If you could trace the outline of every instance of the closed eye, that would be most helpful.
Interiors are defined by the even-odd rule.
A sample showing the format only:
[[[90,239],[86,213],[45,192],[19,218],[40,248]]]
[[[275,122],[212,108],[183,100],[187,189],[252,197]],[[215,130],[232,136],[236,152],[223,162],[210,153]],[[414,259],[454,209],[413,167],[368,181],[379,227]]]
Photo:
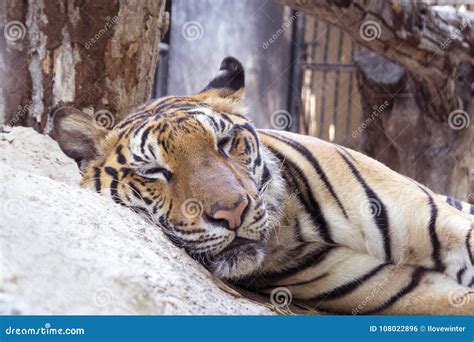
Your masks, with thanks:
[[[143,168],[136,171],[136,174],[144,178],[149,179],[162,179],[168,181],[170,181],[172,174],[170,171],[164,168],[158,167],[153,167],[151,168]]]

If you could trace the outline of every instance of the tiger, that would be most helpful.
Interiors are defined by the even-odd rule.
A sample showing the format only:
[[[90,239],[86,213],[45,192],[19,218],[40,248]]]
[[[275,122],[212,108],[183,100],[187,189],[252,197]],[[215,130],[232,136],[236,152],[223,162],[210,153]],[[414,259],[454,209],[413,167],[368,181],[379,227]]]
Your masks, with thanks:
[[[225,57],[216,75],[200,92],[187,96],[166,96],[143,105],[109,129],[97,124],[94,117],[72,107],[61,107],[53,115],[53,134],[64,153],[76,161],[82,173],[81,185],[145,215],[177,245],[215,276],[236,287],[266,297],[287,295],[286,305],[295,305],[330,314],[374,314],[429,315],[474,314],[474,260],[473,205],[434,193],[425,186],[394,171],[372,158],[344,146],[283,130],[256,129],[250,119],[243,101],[245,94],[245,70],[235,57]]]

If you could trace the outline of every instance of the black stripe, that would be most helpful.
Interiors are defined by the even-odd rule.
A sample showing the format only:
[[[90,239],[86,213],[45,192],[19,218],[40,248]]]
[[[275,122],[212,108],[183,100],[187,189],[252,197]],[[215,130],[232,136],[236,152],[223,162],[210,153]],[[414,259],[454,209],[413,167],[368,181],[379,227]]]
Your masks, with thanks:
[[[154,168],[143,169],[141,172],[142,175],[146,177],[147,176],[152,176],[157,173],[163,175],[168,182],[169,182],[172,176],[172,173],[168,170],[164,168],[160,167],[152,167]]]
[[[445,268],[445,266],[442,261],[441,252],[441,244],[438,238],[436,230],[436,224],[438,213],[438,208],[434,202],[433,198],[424,188],[420,187],[420,188],[428,197],[428,202],[431,211],[429,225],[429,231],[432,247],[432,257],[434,265],[436,271],[443,272]]]
[[[203,243],[211,241],[214,241],[221,238],[219,237],[210,237],[208,238],[196,240],[194,240],[184,241],[188,244],[194,244]],[[209,247],[211,247],[210,245]]]
[[[154,153],[154,148],[151,144],[149,145],[148,146],[148,150],[154,159],[158,159],[156,157],[155,151]]]
[[[327,176],[321,167],[319,163],[312,153],[304,146],[292,140],[286,138],[273,135],[266,132],[260,132],[288,145],[305,157],[306,159],[311,165],[313,169],[318,175],[321,179],[325,186],[340,208],[346,218],[348,218],[346,211],[339,198],[335,192]]]
[[[145,160],[139,156],[133,153],[132,152],[132,157],[134,160],[135,161],[140,162],[144,162]]]
[[[144,150],[146,142],[147,139],[150,131],[152,127],[151,126],[147,128],[146,128],[142,134],[141,139],[140,149],[142,154],[145,155],[145,150]]]
[[[270,176],[270,172],[265,162],[263,169],[261,180],[259,188],[259,191],[261,191],[262,186],[266,184],[270,179],[271,175]]]
[[[290,287],[291,286],[299,286],[309,284],[324,278],[328,276],[330,274],[327,272],[324,273],[319,275],[304,281],[294,282],[296,283],[290,283],[286,284],[286,283],[273,286],[273,287],[278,286]]]
[[[117,191],[118,183],[118,174],[116,170],[111,167],[105,167],[105,172],[111,176],[112,178],[110,189],[111,196],[114,201],[119,204],[124,204],[122,200],[120,198]]]
[[[462,202],[460,200],[456,199],[454,199],[454,204],[455,208],[461,211],[462,211]]]
[[[295,240],[299,242],[300,243],[305,243],[304,239],[303,241],[302,230],[301,225],[298,219],[299,218],[295,218],[294,229],[293,235]]]
[[[123,178],[127,177],[129,174],[133,172],[134,171],[130,168],[126,167],[122,167],[118,170],[123,173]]]
[[[96,192],[100,193],[101,191],[101,184],[100,180],[101,172],[100,168],[96,167],[94,169],[95,171],[94,176],[95,184],[95,188]]]
[[[388,263],[383,263],[376,267],[372,270],[366,274],[350,282],[337,287],[327,292],[322,293],[309,299],[309,300],[314,301],[334,300],[347,295],[351,293],[364,284],[368,280],[376,275],[388,265]]]
[[[177,105],[180,104],[186,104],[186,102],[197,103],[198,101],[194,99],[186,98],[175,97],[171,97],[167,99],[165,99],[156,104],[156,106],[149,109],[150,110],[154,113],[157,113],[164,110]]]
[[[215,132],[219,132],[219,127],[220,127],[216,120],[211,116],[207,116],[207,118],[211,121],[213,128]]]
[[[168,228],[168,222],[166,218],[166,215],[161,215],[159,218],[159,222],[163,228],[169,229]],[[176,236],[173,234],[169,235],[171,236]],[[179,241],[174,237],[175,241]]]
[[[252,150],[251,149],[250,144],[247,138],[243,137],[245,138],[243,138],[245,149],[244,148],[245,154],[251,154]]]
[[[151,115],[151,113],[149,112],[146,112],[142,113],[136,113],[132,114],[119,123],[118,127],[117,125],[116,127],[119,129],[123,129],[131,123],[135,123]]]
[[[447,197],[446,201],[449,205],[454,206],[453,203],[453,198],[449,197]]]
[[[469,257],[471,262],[471,265],[474,265],[474,256],[473,256],[470,242],[473,229],[471,228],[468,233],[466,237],[466,248],[468,252]]]
[[[473,215],[474,215],[474,205],[471,204],[470,207],[470,214]]]
[[[123,145],[119,144],[116,148],[115,152],[117,155],[117,162],[122,165],[126,163],[126,159],[123,153],[122,154]]]
[[[256,149],[257,155],[254,161],[253,173],[255,174],[256,171],[256,167],[261,165],[262,161],[262,159],[260,153],[260,140],[257,133],[253,127],[253,126],[248,123],[243,124],[245,125],[237,125],[233,128],[245,129],[251,133],[254,138],[254,140],[256,144]]]
[[[220,119],[219,122],[220,127],[221,131],[224,131],[226,127],[225,121],[222,119]]]
[[[206,233],[207,231],[204,229],[197,229],[183,230],[179,228],[175,227],[173,227],[173,230],[180,233],[181,234],[186,235],[202,233]]]
[[[297,265],[285,270],[281,271],[264,274],[259,274],[258,278],[262,279],[266,284],[273,284],[283,279],[287,278],[305,270],[310,267],[315,266],[325,260],[329,252],[337,248],[338,247],[326,247],[313,252],[308,255]],[[247,288],[253,288],[262,289],[259,286],[253,287],[250,284],[252,276],[238,282],[242,285]],[[301,247],[298,247],[297,250],[301,250]]]
[[[352,173],[356,178],[363,188],[369,201],[374,202],[380,204],[380,210],[381,211],[377,210],[376,215],[373,216],[375,222],[382,235],[385,253],[385,261],[390,262],[392,258],[391,243],[391,238],[388,218],[387,213],[385,206],[381,200],[376,194],[368,185],[359,172],[349,159],[342,153],[338,149],[339,154],[350,168]]]
[[[225,120],[232,125],[233,125],[234,122],[233,121],[226,113],[220,112],[221,117]],[[246,120],[248,119],[246,118],[245,118]],[[244,118],[243,116],[242,118]]]
[[[307,179],[299,167],[291,161],[287,159],[272,147],[268,147],[271,152],[283,163],[287,163],[286,169],[282,170],[282,174],[286,181],[293,185],[292,188],[298,188],[297,196],[299,200],[303,205],[307,213],[309,213],[314,226],[326,243],[331,244],[335,244],[335,243],[331,235],[329,226],[322,212],[321,208],[312,191]],[[307,199],[303,198],[303,193],[307,193]],[[300,187],[300,182],[302,183]]]
[[[462,279],[464,274],[467,269],[465,266],[464,267],[460,269],[457,273],[456,278],[458,283],[462,285]]]
[[[369,315],[385,310],[391,306],[402,297],[408,294],[416,288],[419,284],[422,278],[427,271],[425,268],[419,268],[415,269],[412,275],[412,278],[409,284],[403,288],[396,294],[380,306],[374,309],[365,312],[363,313]]]
[[[191,110],[196,109],[196,105],[194,105],[184,104],[184,105],[167,109],[166,113],[163,114],[169,115],[170,114],[174,114],[178,112],[185,112]]]
[[[348,150],[340,146],[338,146],[338,150],[343,152],[355,163],[357,163],[357,160],[353,157],[351,153],[348,152]]]
[[[134,197],[140,200],[144,199],[143,198],[141,191],[136,187],[134,183],[130,182],[129,181],[129,185],[132,190],[132,193]]]

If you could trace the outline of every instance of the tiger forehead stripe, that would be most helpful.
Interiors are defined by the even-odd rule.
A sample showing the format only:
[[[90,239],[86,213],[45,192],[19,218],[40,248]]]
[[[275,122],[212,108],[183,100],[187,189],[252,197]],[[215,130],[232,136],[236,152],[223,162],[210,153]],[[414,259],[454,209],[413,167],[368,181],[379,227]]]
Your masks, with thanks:
[[[154,107],[149,110],[152,110],[156,115],[156,113],[165,112],[169,109],[172,109],[177,108],[181,105],[188,105],[190,104],[194,105],[199,104],[205,105],[201,102],[189,97],[171,97],[163,100],[157,103]]]
[[[126,163],[126,159],[122,151],[123,150],[123,146],[124,145],[120,144],[116,147],[115,152],[117,156],[117,162],[122,165]]]

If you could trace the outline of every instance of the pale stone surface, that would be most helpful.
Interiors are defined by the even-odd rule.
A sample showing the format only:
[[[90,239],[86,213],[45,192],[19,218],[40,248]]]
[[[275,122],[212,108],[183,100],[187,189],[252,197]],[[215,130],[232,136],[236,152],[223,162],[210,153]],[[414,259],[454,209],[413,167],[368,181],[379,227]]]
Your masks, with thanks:
[[[217,287],[209,273],[190,258],[180,249],[170,243],[160,229],[127,209],[114,203],[109,199],[78,187],[79,173],[73,161],[64,156],[53,140],[29,128],[4,129],[0,136],[0,191],[2,218],[0,222],[0,314],[196,314],[271,314],[270,309],[242,298],[237,298]]]

